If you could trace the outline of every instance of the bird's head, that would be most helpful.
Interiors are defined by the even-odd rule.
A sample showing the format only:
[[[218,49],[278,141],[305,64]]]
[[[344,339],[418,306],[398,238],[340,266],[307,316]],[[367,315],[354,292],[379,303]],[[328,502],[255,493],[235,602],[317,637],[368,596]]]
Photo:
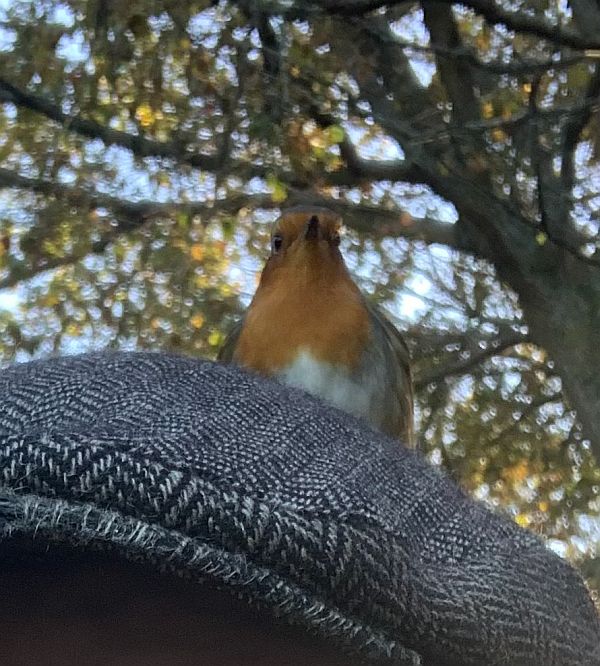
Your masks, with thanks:
[[[345,265],[339,247],[342,221],[339,215],[326,208],[307,206],[298,206],[284,211],[273,227],[271,238],[271,253],[263,271],[261,282],[264,286],[275,274],[292,273],[297,279],[303,276],[316,279],[320,276],[325,278],[340,272],[346,273]]]

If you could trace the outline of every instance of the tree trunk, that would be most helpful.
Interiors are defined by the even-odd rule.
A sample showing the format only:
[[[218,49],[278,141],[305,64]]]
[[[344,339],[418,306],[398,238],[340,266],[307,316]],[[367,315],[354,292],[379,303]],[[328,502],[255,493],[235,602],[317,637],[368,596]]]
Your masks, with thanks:
[[[600,462],[600,268],[584,265],[574,266],[575,258],[568,255],[554,272],[540,275],[530,273],[526,284],[520,285],[521,280],[513,278],[512,285],[519,295],[532,338],[549,353],[563,382],[564,390],[582,425],[585,436],[590,439],[595,457]],[[509,276],[502,276],[511,284]]]
[[[578,415],[585,437],[590,439],[593,453],[600,462],[600,266],[588,263],[582,258],[548,240],[541,245],[536,238],[538,229],[522,218],[512,214],[508,206],[490,196],[486,197],[475,186],[469,196],[464,185],[459,185],[463,201],[456,197],[455,185],[447,180],[436,188],[456,204],[460,214],[458,236],[464,249],[486,258],[495,266],[500,278],[517,293],[533,340],[547,351],[555,363],[557,374],[561,377],[566,396]]]

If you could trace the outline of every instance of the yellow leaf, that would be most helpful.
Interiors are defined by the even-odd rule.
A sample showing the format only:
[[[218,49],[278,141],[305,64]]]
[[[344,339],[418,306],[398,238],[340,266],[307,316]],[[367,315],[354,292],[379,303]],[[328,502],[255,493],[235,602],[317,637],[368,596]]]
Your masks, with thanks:
[[[153,124],[154,120],[154,114],[151,107],[146,103],[144,103],[137,107],[135,115],[136,118],[140,123],[143,127],[148,127]]]
[[[309,144],[312,148],[317,149],[324,149],[327,145],[327,136],[324,132],[318,131],[314,131],[309,137]]]
[[[540,501],[538,504],[538,506],[539,510],[543,512],[547,512],[549,508],[549,503],[546,501]]]
[[[204,256],[204,249],[201,243],[196,243],[191,246],[190,250],[190,254],[192,258],[196,261],[201,261]]]
[[[344,139],[345,133],[343,128],[339,125],[330,125],[325,131],[330,143],[335,144],[341,143]]]
[[[157,180],[159,185],[165,187],[169,185],[170,184],[170,180],[169,175],[163,172],[159,172]]]
[[[530,523],[531,522],[530,518],[526,514],[520,513],[515,516],[515,522],[522,527],[527,527]]]
[[[547,242],[548,238],[547,234],[541,231],[536,234],[535,239],[538,244],[538,245],[542,246]]]
[[[523,84],[522,88],[525,93],[530,94],[532,90],[532,84],[530,83],[527,83]]]
[[[495,142],[501,142],[506,140],[507,138],[507,134],[501,129],[498,128],[493,130],[491,134],[492,138]]]
[[[483,104],[482,108],[482,112],[483,118],[488,119],[494,116],[494,108],[492,103],[488,101]]]
[[[195,329],[200,329],[203,325],[204,321],[204,317],[200,313],[196,313],[190,320],[190,322]]]
[[[502,476],[508,481],[514,483],[518,483],[523,481],[527,478],[528,472],[528,464],[524,461],[520,462],[507,468],[503,471]]]
[[[77,324],[73,323],[69,323],[66,328],[66,333],[71,336],[75,336],[79,335],[80,331],[80,327]]]
[[[287,189],[285,185],[274,176],[271,175],[267,177],[267,184],[270,188],[272,192],[272,199],[274,203],[281,203],[287,199]]]
[[[204,275],[199,275],[195,277],[194,282],[196,288],[200,289],[204,289],[208,287],[210,283],[208,276]]]
[[[212,331],[208,337],[208,344],[214,347],[220,345],[223,339],[223,335],[218,331]]]

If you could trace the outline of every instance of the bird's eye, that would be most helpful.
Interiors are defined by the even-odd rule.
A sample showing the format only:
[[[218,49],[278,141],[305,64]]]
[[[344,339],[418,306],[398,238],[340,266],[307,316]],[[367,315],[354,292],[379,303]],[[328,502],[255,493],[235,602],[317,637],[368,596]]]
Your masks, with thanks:
[[[338,233],[334,233],[331,238],[331,243],[335,246],[339,246],[341,241],[340,234]]]
[[[275,234],[272,239],[272,251],[274,254],[280,251],[282,247],[283,243],[283,239],[281,235],[279,234]]]

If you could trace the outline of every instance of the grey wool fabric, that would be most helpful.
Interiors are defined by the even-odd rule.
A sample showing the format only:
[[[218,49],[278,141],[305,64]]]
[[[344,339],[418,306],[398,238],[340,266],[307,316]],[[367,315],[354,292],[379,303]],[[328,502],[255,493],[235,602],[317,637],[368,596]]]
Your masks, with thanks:
[[[157,353],[99,353],[16,365],[0,373],[0,566],[3,545],[28,535],[41,542],[69,544],[78,550],[104,548],[154,567],[168,567],[199,581],[209,579],[263,609],[340,643],[372,664],[600,665],[600,626],[593,604],[578,574],[531,534],[466,497],[454,484],[415,453],[303,393],[216,363]]]

